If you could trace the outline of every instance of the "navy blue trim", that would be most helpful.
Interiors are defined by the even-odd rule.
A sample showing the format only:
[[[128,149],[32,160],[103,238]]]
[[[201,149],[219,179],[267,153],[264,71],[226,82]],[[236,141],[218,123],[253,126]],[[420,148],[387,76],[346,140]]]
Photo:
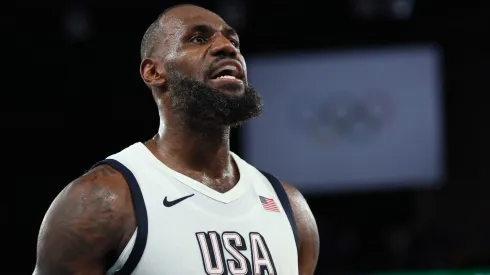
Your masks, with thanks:
[[[291,205],[286,191],[283,185],[278,178],[266,172],[262,171],[260,171],[268,180],[271,184],[275,191],[281,203],[283,208],[285,211],[288,218],[293,231],[294,236],[298,251],[299,253],[299,247],[298,232],[296,223]]]
[[[121,269],[116,272],[117,275],[130,275],[137,266],[142,256],[146,246],[148,234],[148,219],[147,212],[143,196],[138,183],[132,172],[125,166],[116,160],[110,159],[105,159],[105,160],[98,162],[95,166],[106,164],[110,166],[122,174],[130,189],[136,217],[137,227],[137,233],[134,246],[127,260]]]

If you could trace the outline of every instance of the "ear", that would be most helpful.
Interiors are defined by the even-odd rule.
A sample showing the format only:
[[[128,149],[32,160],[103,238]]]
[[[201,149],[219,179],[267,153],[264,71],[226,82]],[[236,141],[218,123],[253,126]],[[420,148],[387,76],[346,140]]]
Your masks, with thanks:
[[[140,67],[140,74],[143,80],[147,85],[152,86],[161,86],[165,84],[166,82],[166,71],[163,65],[157,66],[157,64],[154,60],[147,58],[141,62]]]

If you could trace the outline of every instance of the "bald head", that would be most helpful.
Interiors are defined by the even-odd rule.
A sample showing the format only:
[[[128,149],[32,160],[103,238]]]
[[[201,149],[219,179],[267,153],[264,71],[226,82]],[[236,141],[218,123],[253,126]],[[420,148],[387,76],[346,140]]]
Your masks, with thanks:
[[[162,41],[165,34],[165,27],[171,19],[179,18],[179,14],[186,14],[198,11],[212,14],[219,17],[219,16],[212,12],[202,7],[190,4],[178,4],[170,7],[163,11],[157,18],[148,28],[145,33],[141,42],[140,53],[142,59],[149,57],[153,54],[156,47],[159,41]]]

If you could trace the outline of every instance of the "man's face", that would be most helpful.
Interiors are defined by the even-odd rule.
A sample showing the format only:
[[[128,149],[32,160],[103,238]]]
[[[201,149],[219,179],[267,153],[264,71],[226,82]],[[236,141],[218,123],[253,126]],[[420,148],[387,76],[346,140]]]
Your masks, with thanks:
[[[185,6],[170,11],[164,17],[165,39],[160,45],[163,49],[164,68],[167,73],[167,81],[168,92],[172,102],[172,110],[187,122],[228,126],[233,126],[259,115],[263,106],[259,94],[248,84],[245,60],[240,52],[238,34],[219,17],[215,14],[199,7]]]

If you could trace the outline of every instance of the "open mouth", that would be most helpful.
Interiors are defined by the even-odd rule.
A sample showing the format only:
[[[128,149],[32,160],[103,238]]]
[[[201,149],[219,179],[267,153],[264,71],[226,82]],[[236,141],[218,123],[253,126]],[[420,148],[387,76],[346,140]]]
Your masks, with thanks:
[[[223,60],[217,63],[210,75],[210,86],[213,88],[230,92],[243,91],[245,74],[243,68],[239,62],[235,60],[230,59],[226,60]]]
[[[236,66],[232,65],[226,65],[216,70],[212,75],[211,79],[236,79],[241,80],[242,76],[241,72],[240,71]]]

